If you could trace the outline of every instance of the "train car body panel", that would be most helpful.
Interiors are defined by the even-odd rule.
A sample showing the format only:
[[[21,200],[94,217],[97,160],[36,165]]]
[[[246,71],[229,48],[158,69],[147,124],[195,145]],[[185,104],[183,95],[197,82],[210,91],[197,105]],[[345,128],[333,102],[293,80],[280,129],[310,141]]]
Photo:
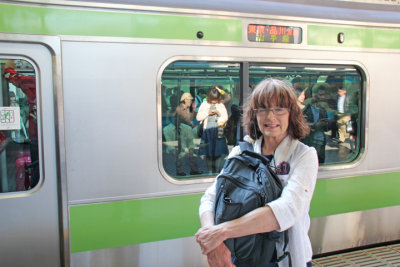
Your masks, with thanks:
[[[165,85],[173,80],[185,91],[198,81],[199,69],[208,75],[216,75],[218,68],[212,65],[227,65],[226,71],[232,88],[237,90],[237,104],[242,104],[259,69],[309,70],[316,68],[326,78],[330,72],[346,70],[357,78],[359,131],[354,157],[348,156],[350,149],[346,148],[346,160],[321,165],[310,211],[312,219],[310,233],[314,255],[379,243],[400,240],[400,197],[398,193],[400,168],[398,133],[400,125],[397,119],[399,108],[397,97],[399,78],[396,72],[400,58],[400,8],[395,4],[391,10],[387,6],[359,5],[335,1],[336,5],[313,3],[309,6],[294,2],[251,1],[251,5],[239,9],[244,4],[234,1],[228,6],[220,1],[205,1],[202,5],[192,2],[135,1],[112,1],[108,3],[63,1],[52,4],[35,1],[22,2],[4,1],[0,3],[0,64],[9,59],[24,59],[35,67],[38,91],[40,165],[41,181],[39,186],[22,193],[4,192],[0,194],[1,220],[0,265],[61,266],[208,266],[193,236],[199,227],[198,208],[200,197],[216,176],[207,175],[180,177],[173,175],[165,156],[163,96]],[[250,25],[268,25],[301,28],[303,38],[297,43],[278,43],[249,40]],[[19,258],[20,250],[35,249]],[[204,78],[203,83],[211,83],[218,79]],[[334,156],[341,158],[340,151]]]
[[[74,163],[68,167],[69,181],[69,202],[80,203],[102,199],[113,198],[142,197],[142,193],[157,196],[194,192],[207,185],[197,183],[186,187],[175,186],[164,179],[160,173],[158,163],[151,160],[158,151],[157,143],[149,143],[131,138],[131,133],[137,132],[139,136],[143,135],[152,140],[157,140],[157,124],[145,124],[138,129],[137,125],[142,125],[143,114],[149,114],[150,118],[157,118],[157,88],[154,80],[162,70],[158,68],[167,60],[191,59],[204,60],[207,53],[207,59],[234,61],[248,60],[254,62],[295,62],[310,63],[327,62],[326,58],[335,58],[330,63],[359,65],[368,70],[371,86],[392,89],[392,77],[388,77],[383,74],[376,77],[382,65],[392,69],[397,65],[396,61],[389,60],[400,56],[399,54],[391,54],[364,52],[309,51],[302,51],[300,58],[297,50],[278,49],[270,50],[263,49],[231,48],[228,52],[225,48],[191,46],[185,47],[164,45],[158,47],[147,44],[143,45],[139,44],[91,43],[85,47],[82,43],[65,42],[62,49],[66,57],[63,62],[66,81],[64,86],[66,117],[66,142],[72,142],[67,149],[68,162]],[[373,173],[398,171],[396,153],[400,147],[395,143],[391,145],[393,149],[389,151],[376,142],[368,142],[368,156],[363,158],[353,167],[337,166],[335,171],[321,169],[319,178],[327,178],[357,176]],[[388,99],[384,96],[395,91],[375,92],[369,91],[369,97],[374,104],[369,119],[383,124],[368,130],[368,138],[377,139],[386,122],[378,119],[378,114],[387,113],[383,109],[396,105],[396,99]],[[152,177],[152,180],[143,179],[139,185],[135,179],[128,179],[132,176],[130,162],[136,162],[140,159],[149,164],[149,168],[134,170],[138,177]],[[101,169],[96,170],[96,164],[107,164],[110,172],[126,181],[124,188],[117,184],[110,183],[108,175]],[[103,149],[121,154],[120,162],[110,164],[108,158],[102,158]],[[143,67],[136,73],[125,72],[133,62],[148,62],[150,66]],[[154,88],[146,91],[140,90],[141,94],[137,97],[136,91],[124,89],[124,84],[134,84],[138,88]],[[113,97],[108,99],[103,96],[108,93],[98,89],[102,87],[112,91]],[[104,143],[100,147],[91,134],[95,132]],[[111,104],[119,107],[113,112],[106,109],[98,109]],[[383,152],[390,156],[387,161],[379,160]],[[100,64],[105,61],[119,61],[119,66],[115,68],[115,63]],[[395,139],[396,131],[387,133],[389,139]],[[195,56],[175,56],[177,50],[184,55],[190,54]],[[83,141],[77,144],[73,143],[77,137]],[[83,178],[89,173],[93,175],[91,179]],[[95,73],[108,73],[102,77]],[[232,56],[234,54],[243,55],[239,58]],[[132,110],[133,106],[138,110],[137,114]],[[157,54],[150,53],[157,48]],[[90,119],[100,117],[101,121]],[[265,57],[271,53],[275,57]],[[350,54],[353,60],[348,62]],[[88,80],[88,76],[97,78]],[[74,88],[83,88],[79,92]],[[98,51],[109,51],[102,54]],[[94,101],[86,101],[92,97]],[[376,101],[383,105],[375,105]],[[80,53],[75,53],[79,47]],[[301,58],[308,58],[304,62]],[[86,70],[81,72],[82,66]]]
[[[310,236],[312,243],[319,245],[313,247],[314,254],[319,254],[325,251],[334,251],[343,249],[343,247],[356,247],[377,242],[385,242],[394,238],[399,238],[399,235],[393,235],[393,230],[398,228],[398,223],[399,206],[375,210],[370,210],[362,212],[355,212],[312,219],[311,224]],[[163,264],[167,264],[173,266],[208,266],[205,257],[200,255],[198,246],[194,237],[184,238],[127,246],[73,253],[71,258],[72,266],[95,266],[104,267],[113,264],[118,264],[118,266],[153,266]],[[159,257],[153,257],[155,252]],[[174,257],[177,253],[181,257]]]

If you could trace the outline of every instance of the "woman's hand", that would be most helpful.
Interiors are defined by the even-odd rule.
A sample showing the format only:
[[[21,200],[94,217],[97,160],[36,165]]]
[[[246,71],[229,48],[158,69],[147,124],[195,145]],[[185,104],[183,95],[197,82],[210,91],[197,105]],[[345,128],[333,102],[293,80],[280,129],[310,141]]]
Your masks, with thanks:
[[[206,255],[208,254],[222,243],[225,239],[224,234],[222,230],[221,224],[219,225],[205,226],[199,229],[197,233],[195,234],[197,242],[198,242],[201,248],[203,254]]]
[[[225,93],[225,91],[220,88],[217,86],[215,87],[221,95],[224,95]]]
[[[221,243],[221,244],[209,253],[207,255],[207,259],[210,266],[211,267],[232,267],[236,266],[232,263],[231,254],[231,253],[224,243]]]
[[[213,248],[215,249],[210,249],[208,253],[205,253],[207,245],[204,244],[209,244],[209,241],[206,241],[206,237],[210,235],[216,236],[220,236],[220,231],[222,231],[217,229],[222,229],[221,225],[214,226],[214,214],[210,211],[205,211],[201,216],[201,223],[203,227],[199,229],[195,236],[197,241],[202,249],[203,254],[207,255],[207,259],[210,267],[236,267],[232,262],[231,253],[228,249],[223,242],[224,239],[219,239],[222,241],[217,241],[218,244]]]

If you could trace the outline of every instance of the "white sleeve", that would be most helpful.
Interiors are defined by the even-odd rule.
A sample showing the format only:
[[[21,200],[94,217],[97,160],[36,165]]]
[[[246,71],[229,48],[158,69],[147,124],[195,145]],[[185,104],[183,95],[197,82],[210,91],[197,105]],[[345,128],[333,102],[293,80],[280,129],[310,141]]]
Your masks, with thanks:
[[[308,213],[310,204],[314,190],[317,177],[318,167],[318,160],[316,152],[314,148],[308,148],[306,152],[299,155],[299,158],[294,160],[293,171],[290,176],[287,184],[283,189],[281,197],[267,204],[271,207],[271,208],[280,226],[280,231],[284,231],[291,227]]]
[[[224,104],[219,104],[219,107],[218,108],[221,113],[221,116],[217,119],[222,122],[226,122],[228,119],[227,109],[226,108]]]
[[[216,183],[217,179],[215,179],[211,186],[207,189],[205,193],[202,197],[200,201],[199,214],[200,218],[204,212],[209,211],[213,212],[213,205],[215,197],[216,191]]]
[[[196,118],[198,121],[202,121],[206,119],[208,117],[208,113],[209,105],[207,102],[202,102],[204,103],[201,103],[200,107],[196,116]]]
[[[213,204],[215,199],[216,193],[216,189],[217,179],[215,179],[211,186],[207,189],[205,193],[202,197],[200,201],[199,214],[200,218],[204,212],[209,211],[213,212]],[[240,148],[241,147],[237,146],[232,149],[232,150],[228,156],[228,158],[241,153]],[[221,174],[222,172],[224,170],[221,170]]]

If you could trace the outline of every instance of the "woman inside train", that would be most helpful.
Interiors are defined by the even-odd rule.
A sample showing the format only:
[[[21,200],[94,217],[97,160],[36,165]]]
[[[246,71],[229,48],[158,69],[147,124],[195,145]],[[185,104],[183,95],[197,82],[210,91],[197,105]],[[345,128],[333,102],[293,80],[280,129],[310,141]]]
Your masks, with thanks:
[[[235,238],[253,234],[274,231],[284,231],[288,229],[289,241],[288,250],[291,256],[292,266],[311,266],[312,252],[311,244],[308,234],[310,224],[309,209],[316,181],[318,169],[318,160],[316,150],[298,141],[309,133],[309,128],[297,103],[297,98],[292,87],[282,80],[268,79],[259,83],[253,91],[245,109],[243,121],[245,129],[249,135],[244,140],[252,142],[254,151],[271,158],[271,166],[285,171],[277,171],[278,176],[281,180],[284,186],[281,197],[236,219],[215,226],[213,211],[213,203],[215,198],[216,186],[216,181],[207,189],[201,200],[199,211],[202,226],[195,235],[203,254],[207,256],[210,266],[235,266],[239,267],[247,265],[232,258],[229,250],[225,245],[223,241],[230,238]],[[282,256],[284,242],[278,242],[276,248],[278,257]],[[236,146],[231,152],[229,156],[240,154],[240,147]],[[280,267],[289,265],[288,256],[279,263]],[[278,263],[269,263],[268,267],[278,266]]]
[[[228,119],[227,109],[222,102],[223,96],[225,93],[220,86],[216,86],[207,93],[207,100],[201,104],[198,112],[196,118],[200,123],[199,127],[203,127],[203,134],[202,132],[199,154],[206,157],[207,168],[210,173],[214,173],[219,172],[222,166],[222,160],[229,153],[226,139],[223,134],[224,125]]]

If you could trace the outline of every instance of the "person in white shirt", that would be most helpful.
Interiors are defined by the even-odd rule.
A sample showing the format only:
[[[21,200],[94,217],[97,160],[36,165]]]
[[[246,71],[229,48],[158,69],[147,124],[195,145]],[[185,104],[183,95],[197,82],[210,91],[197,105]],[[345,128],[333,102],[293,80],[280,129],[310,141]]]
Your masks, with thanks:
[[[223,128],[228,118],[228,114],[225,105],[222,103],[223,97],[226,93],[216,85],[214,88],[210,89],[207,95],[207,101],[201,103],[199,110],[195,118],[200,122],[203,121],[203,132],[199,152],[199,154],[206,158],[207,167],[210,173],[217,173],[222,169],[223,160],[229,152],[225,137],[223,135]]]
[[[199,211],[202,226],[195,235],[203,254],[207,256],[210,266],[235,266],[240,267],[248,265],[231,258],[231,253],[222,241],[231,238],[235,238],[253,234],[274,231],[284,231],[289,229],[289,239],[288,250],[291,256],[292,266],[300,267],[305,266],[311,266],[312,252],[311,243],[308,236],[308,232],[310,224],[309,208],[315,186],[318,169],[318,162],[316,150],[298,141],[309,133],[309,128],[297,103],[297,98],[291,86],[280,80],[272,79],[267,79],[258,84],[252,93],[251,98],[245,109],[243,123],[246,131],[253,142],[254,151],[272,157],[271,164],[283,170],[278,175],[284,186],[281,197],[237,219],[217,225],[214,224],[213,205],[216,190],[214,182],[207,190],[201,200]],[[278,242],[276,248],[278,257],[283,254],[283,242]],[[288,266],[288,256],[283,261],[279,262],[279,267]],[[235,146],[230,155],[232,156],[240,153],[240,148]],[[267,266],[278,266],[278,264],[272,263]]]
[[[337,112],[338,111],[337,117],[337,121],[338,135],[339,142],[345,142],[346,138],[348,138],[350,135],[347,133],[346,128],[347,123],[349,122],[351,118],[350,114],[347,113],[346,106],[348,105],[349,99],[347,96],[347,90],[344,88],[339,88],[338,91]]]

